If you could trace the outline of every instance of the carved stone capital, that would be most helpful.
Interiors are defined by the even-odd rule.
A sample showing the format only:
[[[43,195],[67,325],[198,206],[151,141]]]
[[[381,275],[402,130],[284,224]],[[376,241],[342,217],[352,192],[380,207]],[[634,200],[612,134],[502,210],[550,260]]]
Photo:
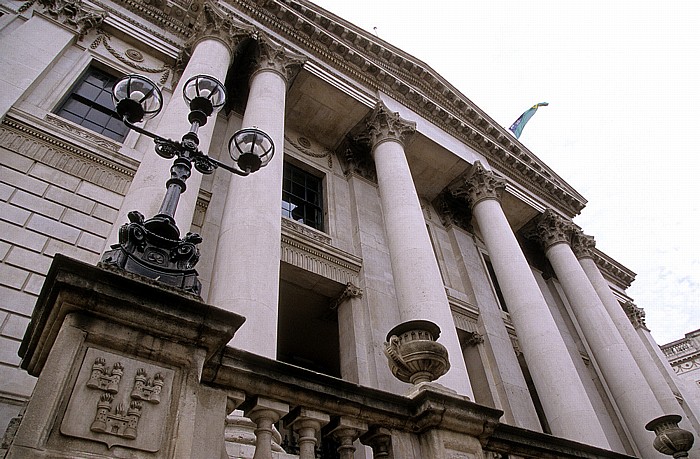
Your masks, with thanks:
[[[472,208],[481,201],[487,199],[493,199],[500,202],[506,183],[504,179],[497,176],[491,171],[485,169],[480,161],[476,161],[473,165],[468,173],[456,184],[450,188],[450,192],[455,196],[462,197],[467,200]]]
[[[645,321],[645,311],[628,300],[626,303],[622,304],[622,307],[633,326],[636,329],[642,328],[648,330]]]
[[[484,342],[484,336],[477,332],[469,332],[465,331],[463,334],[463,345],[469,347],[476,346]]]
[[[258,44],[256,58],[253,69],[253,75],[259,72],[266,71],[271,71],[279,74],[287,83],[291,82],[300,70],[306,59],[303,55],[295,53],[287,49],[282,45],[276,42],[262,32],[257,32],[257,41]]]
[[[580,229],[575,229],[573,232],[571,243],[572,250],[578,259],[587,258],[594,259],[595,249],[595,240],[593,236],[586,235]]]
[[[573,224],[570,220],[565,219],[548,208],[540,217],[536,225],[535,231],[533,235],[542,245],[545,250],[559,243],[565,243],[570,244],[572,233],[575,228]]]
[[[390,140],[405,145],[406,141],[416,132],[416,123],[401,118],[398,113],[390,111],[383,102],[379,101],[367,122],[367,132],[371,146],[374,148],[382,142]]]
[[[82,0],[38,0],[38,3],[43,7],[46,14],[61,23],[75,29],[78,34],[79,41],[92,29],[100,26],[106,16],[106,12],[83,4]]]
[[[233,56],[238,44],[244,39],[254,37],[256,32],[254,27],[250,25],[244,24],[222,10],[217,5],[212,2],[206,2],[193,27],[193,33],[185,47],[185,55],[191,54],[191,52],[198,43],[207,39],[213,39],[218,40],[225,44],[229,49],[231,56]]]
[[[457,199],[452,193],[446,191],[439,194],[434,203],[434,207],[438,211],[441,221],[445,227],[451,226],[456,226],[465,230],[471,233],[474,231],[471,222],[472,216],[469,207],[461,199]]]
[[[364,291],[359,287],[355,285],[351,282],[348,282],[345,288],[337,298],[331,302],[330,308],[334,310],[338,308],[341,304],[348,300],[352,298],[358,297],[362,297]]]

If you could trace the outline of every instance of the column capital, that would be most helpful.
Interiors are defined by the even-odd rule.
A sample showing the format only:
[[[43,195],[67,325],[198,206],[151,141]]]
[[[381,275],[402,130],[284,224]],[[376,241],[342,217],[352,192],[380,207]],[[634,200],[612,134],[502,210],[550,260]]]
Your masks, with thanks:
[[[416,123],[411,121],[401,118],[398,112],[393,112],[380,100],[367,121],[367,133],[369,137],[371,148],[374,148],[382,142],[391,140],[399,143],[403,146],[416,131]]]
[[[267,35],[259,31],[257,33],[257,53],[253,69],[253,76],[257,73],[265,71],[270,71],[279,74],[287,84],[293,79],[300,70],[307,58],[302,55],[294,52],[287,49],[282,45],[274,41]]]
[[[583,233],[580,229],[576,228],[573,231],[571,242],[571,246],[574,253],[578,259],[587,258],[593,259],[595,251],[595,245],[596,245],[594,237]]]
[[[487,199],[493,199],[500,202],[502,194],[505,189],[506,184],[505,180],[494,173],[488,170],[477,160],[470,169],[468,173],[463,176],[458,183],[450,187],[450,191],[454,196],[466,198],[472,208],[481,201]]]
[[[90,30],[99,26],[103,21],[106,16],[106,11],[85,5],[81,0],[38,0],[38,3],[43,7],[46,14],[55,20],[77,31],[79,40],[81,40]]]
[[[645,313],[644,309],[640,308],[630,301],[627,301],[621,305],[628,318],[635,329],[644,328],[642,329],[648,330],[645,321]]]
[[[256,31],[255,27],[239,21],[225,12],[215,4],[211,2],[206,2],[194,25],[192,37],[188,41],[185,46],[185,54],[189,55],[197,44],[204,40],[211,39],[221,41],[228,49],[232,59],[235,51],[239,43],[245,39],[255,37]]]
[[[545,251],[557,244],[562,243],[571,244],[572,233],[575,228],[572,222],[556,213],[551,209],[547,209],[539,218],[533,235],[542,245]]]

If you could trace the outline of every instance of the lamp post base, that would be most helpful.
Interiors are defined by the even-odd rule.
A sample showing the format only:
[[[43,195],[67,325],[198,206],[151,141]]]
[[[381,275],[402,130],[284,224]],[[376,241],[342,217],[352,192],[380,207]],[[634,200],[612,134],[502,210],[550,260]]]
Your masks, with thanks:
[[[197,246],[202,240],[197,233],[189,233],[181,240],[173,218],[166,215],[157,215],[145,221],[143,215],[136,211],[132,211],[128,215],[130,222],[121,227],[119,233],[119,243],[111,246],[111,250],[104,253],[99,264],[118,268],[131,273],[147,277],[196,295],[201,294],[201,283],[198,279],[198,273],[194,268],[199,258],[199,250]]]

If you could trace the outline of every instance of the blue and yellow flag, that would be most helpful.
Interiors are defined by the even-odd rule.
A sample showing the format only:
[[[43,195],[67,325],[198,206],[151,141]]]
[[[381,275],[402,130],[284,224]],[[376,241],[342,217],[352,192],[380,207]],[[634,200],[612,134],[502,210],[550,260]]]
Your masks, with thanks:
[[[519,138],[526,124],[535,113],[540,106],[548,106],[548,102],[543,102],[534,105],[523,113],[510,127],[509,130],[514,134],[516,138]]]

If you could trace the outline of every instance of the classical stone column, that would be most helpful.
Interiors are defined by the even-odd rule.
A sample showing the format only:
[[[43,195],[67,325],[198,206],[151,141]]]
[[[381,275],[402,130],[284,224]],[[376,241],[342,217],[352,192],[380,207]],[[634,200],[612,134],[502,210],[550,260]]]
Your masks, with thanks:
[[[33,12],[31,18],[4,36],[0,43],[0,85],[3,89],[0,93],[0,120],[4,117],[8,111],[24,94],[33,82],[37,81],[53,64],[76,39],[80,39],[93,28],[100,25],[105,16],[105,12],[86,5],[79,0],[42,0]]]
[[[464,196],[469,202],[487,248],[529,369],[553,434],[604,448],[610,447],[566,346],[526,259],[506,218],[500,203],[501,195],[505,188],[505,181],[486,169],[477,160],[465,182],[452,190],[453,194]]]
[[[537,224],[537,230],[540,241],[562,287],[586,339],[610,389],[614,400],[617,405],[639,451],[644,458],[662,457],[653,447],[654,436],[643,428],[648,422],[665,414],[614,323],[571,248],[570,243],[574,227],[572,223],[550,210],[546,210]]]
[[[425,320],[436,323],[441,329],[440,343],[447,348],[451,368],[438,382],[443,385],[473,399],[472,392],[448,301],[444,287],[404,150],[404,143],[415,131],[415,124],[403,119],[380,102],[368,121],[368,127],[377,176],[396,293],[402,322]]]
[[[301,67],[302,59],[262,35],[258,41],[258,54],[251,80],[249,96],[242,123],[243,129],[255,126],[270,135],[275,145],[275,156],[266,167],[246,177],[232,176],[224,207],[210,293],[209,302],[229,311],[238,311],[247,318],[241,337],[232,341],[232,345],[269,358],[276,358],[281,229],[281,202],[284,147],[284,120],[287,83]]]
[[[331,421],[328,414],[314,410],[299,407],[293,412],[289,416],[285,417],[286,425],[290,427],[296,432],[299,437],[298,441],[299,445],[299,459],[316,459],[315,448],[317,441],[317,435],[322,427]]]
[[[595,241],[592,236],[585,235],[582,231],[574,229],[572,239],[572,248],[584,271],[624,341],[665,412],[674,413],[681,410],[675,396],[659,371],[627,316],[620,304],[613,294],[608,283],[604,278],[594,260]]]
[[[253,33],[252,27],[234,21],[213,5],[205,3],[195,30],[195,37],[188,46],[193,51],[168,104],[163,110],[155,132],[162,137],[178,140],[191,128],[188,120],[189,108],[182,96],[184,84],[193,76],[203,74],[211,76],[224,83],[231,63],[233,51],[239,42]],[[160,157],[153,150],[153,143],[149,141],[141,162],[125,197],[117,219],[108,240],[108,244],[116,243],[118,236],[118,228],[127,221],[127,213],[133,210],[138,210],[148,218],[157,214],[166,190],[166,182],[170,177],[170,168],[172,161]],[[176,222],[183,235],[189,230],[194,213],[202,177],[201,173],[194,170],[186,184],[187,190],[181,196],[175,217]],[[200,150],[208,154],[216,121],[215,114],[198,131]]]

